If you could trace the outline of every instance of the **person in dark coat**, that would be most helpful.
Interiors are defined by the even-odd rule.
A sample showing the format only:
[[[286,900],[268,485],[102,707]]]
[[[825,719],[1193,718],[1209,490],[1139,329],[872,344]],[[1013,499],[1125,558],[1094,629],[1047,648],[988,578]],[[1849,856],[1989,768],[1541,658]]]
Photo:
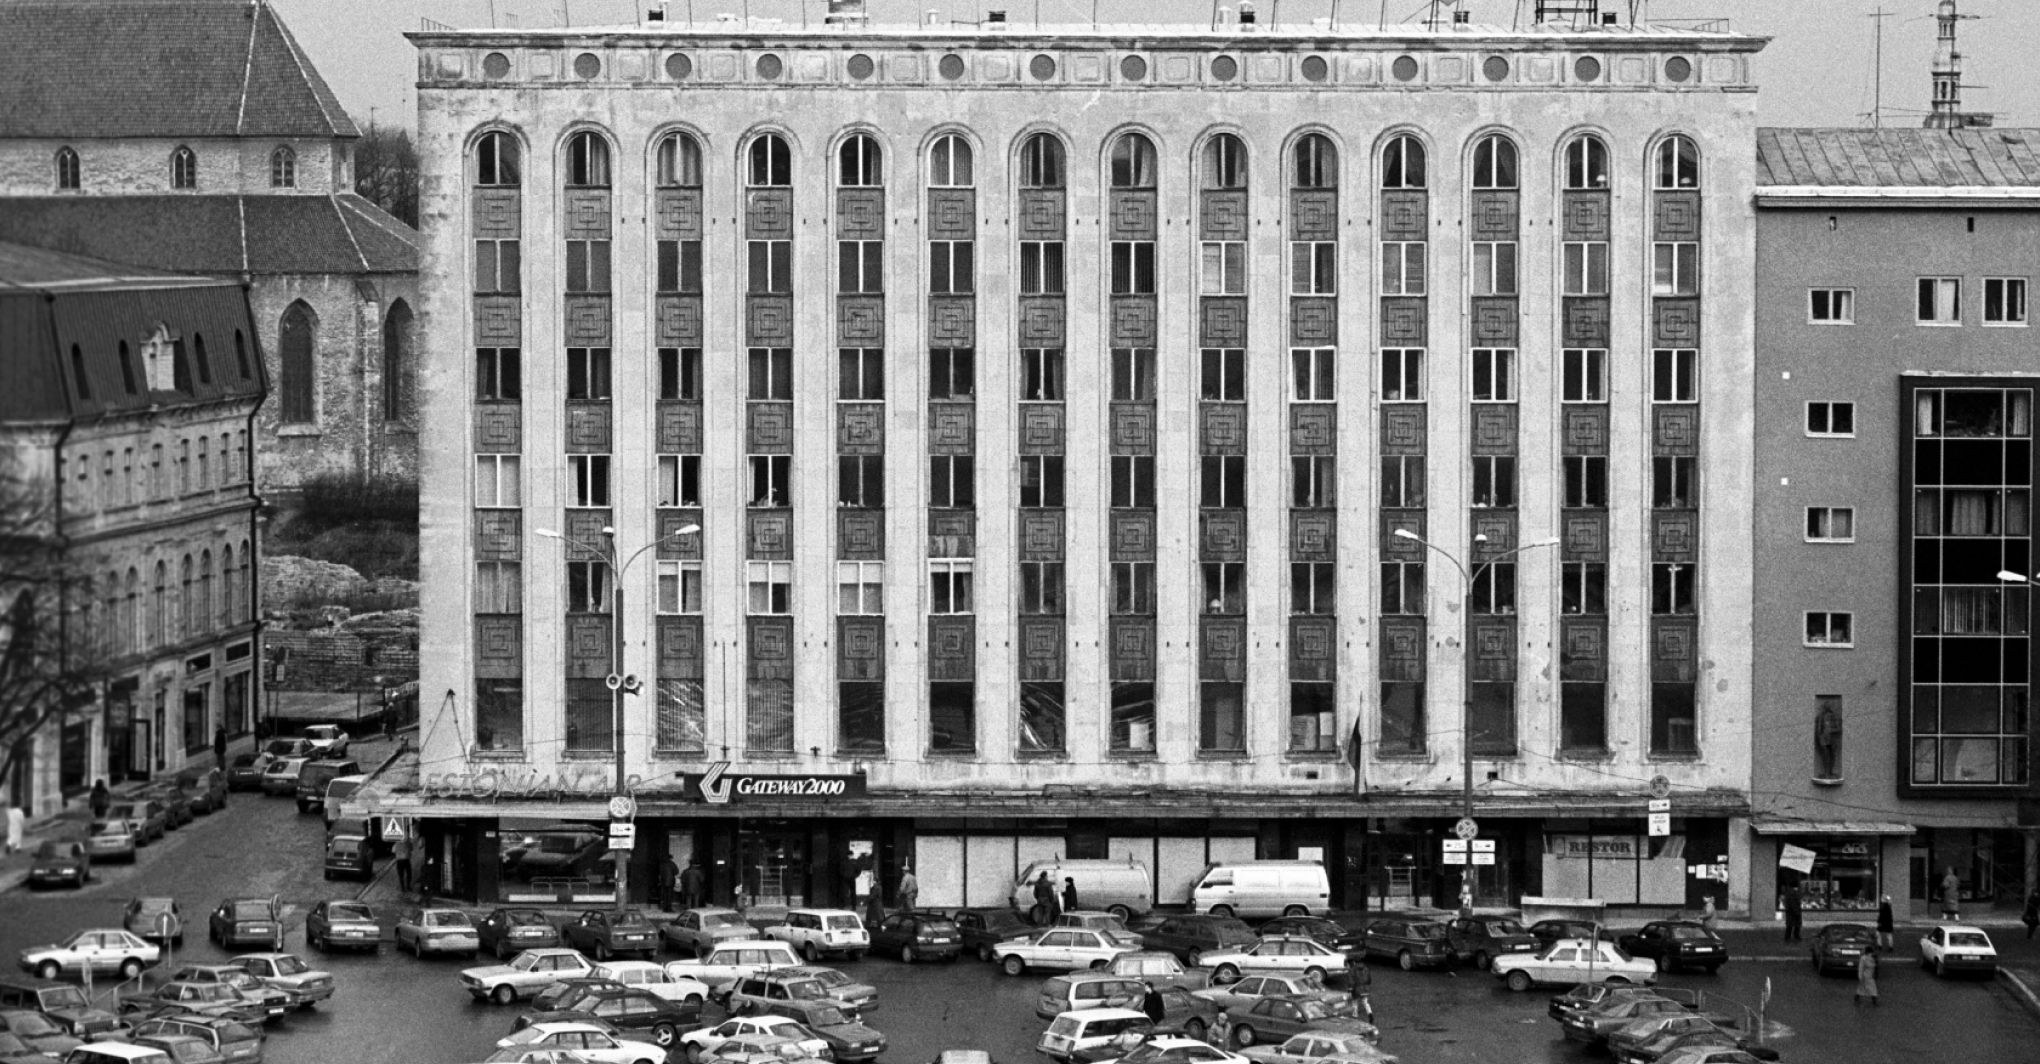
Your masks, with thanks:
[[[1876,979],[1878,964],[1875,951],[1865,951],[1859,955],[1856,969],[1858,981],[1853,999],[1855,1003],[1859,1004],[1866,999],[1873,1005],[1879,1004],[1879,992]]]
[[[1054,886],[1050,883],[1047,872],[1043,871],[1034,883],[1032,889],[1035,905],[1034,917],[1042,924],[1049,924],[1056,914],[1056,894]]]
[[[1801,941],[1802,915],[1802,901],[1799,888],[1795,885],[1787,889],[1783,899],[1784,915],[1784,939],[1788,941]]]
[[[2025,902],[2021,919],[2027,929],[2027,939],[2031,940],[2035,934],[2036,927],[2040,927],[2040,888],[2036,888],[2028,896]]]
[[[224,727],[218,727],[213,738],[213,749],[216,766],[222,768],[226,767],[226,757],[228,746],[228,740],[227,733]]]
[[[1141,1008],[1150,1021],[1158,1025],[1164,1022],[1166,1015],[1166,1008],[1162,994],[1155,988],[1152,982],[1146,982]]]
[[[1077,891],[1073,878],[1065,877],[1061,897],[1061,912],[1067,912],[1076,911],[1080,908]]]
[[[691,861],[688,867],[680,875],[679,881],[680,889],[680,903],[683,909],[694,908],[703,904],[705,877],[698,863]]]
[[[1345,961],[1349,993],[1366,1020],[1371,1023],[1375,1020],[1371,1004],[1371,973],[1367,965],[1364,952],[1356,949]]]
[[[1891,896],[1887,894],[1882,896],[1878,910],[1876,929],[1876,939],[1879,950],[1890,951],[1893,947],[1893,941],[1895,929],[1895,918]]]
[[[104,820],[110,807],[111,799],[110,792],[104,780],[96,780],[89,797],[89,804],[94,820]]]
[[[679,875],[679,867],[670,853],[661,858],[656,881],[657,889],[656,905],[659,909],[664,910],[671,908]]]

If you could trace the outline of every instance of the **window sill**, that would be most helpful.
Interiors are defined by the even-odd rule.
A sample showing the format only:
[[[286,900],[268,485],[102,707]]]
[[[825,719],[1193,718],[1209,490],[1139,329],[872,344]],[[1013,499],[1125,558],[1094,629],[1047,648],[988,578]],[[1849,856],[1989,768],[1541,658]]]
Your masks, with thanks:
[[[563,750],[559,756],[561,761],[586,762],[605,761],[613,759],[615,755],[615,750]]]
[[[1697,763],[1702,760],[1702,756],[1698,750],[1686,752],[1652,752],[1646,755],[1646,760],[1654,762],[1674,762]]]
[[[651,755],[652,760],[671,761],[698,761],[707,759],[709,754],[704,750],[659,749],[655,748]]]
[[[481,750],[477,749],[469,756],[469,760],[473,761],[503,764],[519,764],[528,763],[528,759],[524,750]]]
[[[1430,752],[1424,750],[1404,751],[1388,751],[1377,748],[1370,759],[1379,762],[1424,763],[1430,763],[1433,759]]]
[[[1830,643],[1803,643],[1803,647],[1809,649],[1834,650],[1855,649],[1855,645],[1851,643]]]
[[[1110,760],[1122,762],[1159,762],[1159,754],[1153,750],[1124,750],[1122,751],[1108,751],[1107,755]]]
[[[1582,748],[1562,749],[1558,753],[1558,758],[1563,761],[1582,763],[1601,762],[1612,762],[1615,758],[1613,751],[1605,748]]]
[[[309,424],[291,424],[289,425],[280,425],[276,431],[277,437],[317,437],[323,435],[322,431],[318,426]]]
[[[1022,762],[1059,762],[1068,761],[1070,756],[1066,750],[1043,750],[1037,751],[1017,750],[1015,757]]]
[[[925,757],[937,760],[974,760],[978,755],[974,749],[963,750],[957,749],[947,749],[941,750],[929,749],[924,752]]]
[[[1199,751],[1194,755],[1199,762],[1229,763],[1248,763],[1253,760],[1252,755],[1245,750],[1238,751]]]
[[[1336,749],[1312,749],[1310,750],[1291,750],[1285,751],[1284,758],[1289,761],[1314,763],[1323,762],[1331,762],[1340,760],[1340,752]]]
[[[1816,776],[1810,778],[1810,782],[1816,786],[1820,787],[1829,788],[1838,787],[1844,784],[1844,778],[1838,777],[1828,777]]]
[[[1523,759],[1523,751],[1518,747],[1512,747],[1505,750],[1499,748],[1487,750],[1476,748],[1471,753],[1472,759],[1484,761],[1514,761]]]
[[[858,749],[837,748],[833,752],[832,757],[838,760],[853,761],[878,761],[886,759],[886,750],[881,746],[872,748]]]
[[[775,750],[765,751],[748,749],[744,751],[744,759],[748,761],[777,762],[788,762],[796,760],[800,755],[795,751],[787,750]]]

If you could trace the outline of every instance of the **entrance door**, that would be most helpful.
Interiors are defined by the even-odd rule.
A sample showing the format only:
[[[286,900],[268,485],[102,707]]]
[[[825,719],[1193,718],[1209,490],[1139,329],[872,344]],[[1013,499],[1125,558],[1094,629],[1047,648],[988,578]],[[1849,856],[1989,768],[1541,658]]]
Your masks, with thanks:
[[[145,718],[136,718],[131,723],[127,751],[126,774],[129,779],[144,780],[150,779],[153,744],[151,721]]]
[[[744,831],[739,840],[740,884],[745,904],[750,907],[799,907],[806,904],[804,889],[807,854],[806,834],[789,823],[770,827]]]

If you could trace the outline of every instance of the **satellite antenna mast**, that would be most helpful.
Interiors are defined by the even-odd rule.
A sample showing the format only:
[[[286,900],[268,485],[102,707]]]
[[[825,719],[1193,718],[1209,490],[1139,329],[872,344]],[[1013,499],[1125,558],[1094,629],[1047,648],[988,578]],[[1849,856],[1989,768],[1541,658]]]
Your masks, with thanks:
[[[1873,20],[1875,31],[1874,39],[1873,108],[1872,116],[1873,128],[1881,128],[1882,44],[1882,22],[1893,14],[1885,11],[1881,6],[1867,17]]]

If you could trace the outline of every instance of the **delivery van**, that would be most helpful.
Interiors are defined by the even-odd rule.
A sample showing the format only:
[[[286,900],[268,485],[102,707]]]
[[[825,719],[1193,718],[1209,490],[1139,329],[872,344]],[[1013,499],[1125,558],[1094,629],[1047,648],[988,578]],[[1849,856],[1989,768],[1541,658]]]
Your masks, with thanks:
[[[1329,879],[1322,862],[1301,860],[1262,860],[1209,866],[1192,889],[1190,901],[1193,912],[1240,917],[1270,917],[1284,915],[1324,915],[1329,907]]]
[[[1012,891],[1012,906],[1023,913],[1030,915],[1037,925],[1051,922],[1055,912],[1035,912],[1034,883],[1044,872],[1060,900],[1066,879],[1073,880],[1081,909],[1111,912],[1125,922],[1153,908],[1152,880],[1145,865],[1130,858],[1120,860],[1051,858],[1028,863]]]

